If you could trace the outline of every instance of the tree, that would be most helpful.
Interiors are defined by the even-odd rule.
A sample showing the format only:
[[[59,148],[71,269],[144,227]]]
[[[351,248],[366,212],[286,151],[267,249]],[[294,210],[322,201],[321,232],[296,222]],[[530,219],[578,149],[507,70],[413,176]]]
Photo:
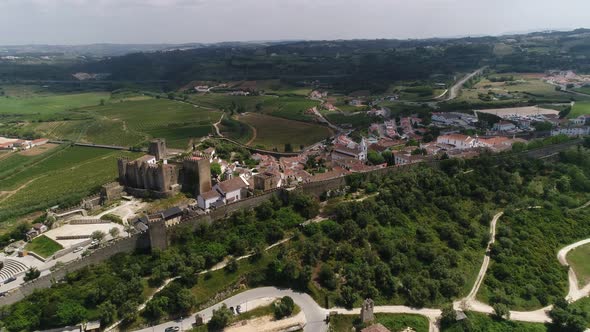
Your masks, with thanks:
[[[125,324],[129,324],[137,319],[137,310],[138,304],[131,300],[127,300],[129,301],[124,302],[122,306],[120,307],[119,312],[119,316],[123,321]]]
[[[344,307],[349,309],[353,308],[354,304],[357,300],[358,296],[352,287],[348,286],[342,286],[340,290],[340,301],[344,306]]]
[[[164,296],[160,296],[155,298],[148,302],[145,309],[145,313],[147,317],[153,320],[157,320],[165,315],[169,302],[169,298]]]
[[[94,231],[91,235],[91,237],[94,241],[95,240],[99,242],[102,242],[106,235],[105,233],[99,230],[96,230],[98,231]]]
[[[290,316],[293,312],[295,306],[294,302],[292,298],[288,296],[286,296],[275,302],[273,307],[274,315],[276,319],[282,319],[282,318]]]
[[[441,322],[441,326],[444,327],[442,328],[449,327],[455,323],[457,318],[457,314],[452,305],[448,305],[442,308]]]
[[[211,164],[211,175],[215,177],[216,177],[222,174],[221,165],[218,163],[215,162]]]
[[[318,274],[320,284],[324,287],[330,290],[334,290],[337,286],[337,282],[335,274],[332,269],[331,267],[326,264],[323,264],[321,268],[320,267],[319,276]]]
[[[183,288],[179,291],[178,291],[176,300],[178,308],[183,315],[186,315],[190,313],[194,306],[196,301],[190,290],[186,288]]]
[[[226,267],[226,268],[228,272],[233,273],[237,271],[239,267],[238,263],[235,257],[231,257]]]
[[[110,234],[112,238],[117,238],[119,236],[120,232],[119,228],[115,227],[114,227],[109,230],[109,234]]]
[[[117,314],[117,307],[109,301],[108,300],[96,306],[99,312],[99,314],[100,320],[103,327],[107,326],[113,322],[115,321]]]
[[[69,325],[73,325],[77,324],[81,322],[85,319],[87,312],[85,308],[80,304],[72,300],[67,300],[62,302],[57,305],[56,315],[58,319],[58,324],[66,326]]]
[[[33,267],[30,267],[26,272],[25,274],[24,281],[30,281],[35,279],[39,277],[41,273],[40,272],[37,268]]]
[[[208,324],[208,327],[210,330],[217,331],[223,330],[229,323],[233,315],[231,311],[227,307],[224,303],[219,309],[213,311],[212,317]]]
[[[504,319],[509,320],[510,318],[510,313],[509,309],[505,304],[501,303],[497,303],[493,305],[494,313],[495,317],[498,319],[502,320]]]
[[[284,147],[284,152],[293,152],[293,149],[291,143],[286,143]]]
[[[368,152],[367,158],[370,163],[374,165],[377,165],[385,163],[385,158],[379,153],[375,151],[372,150]]]

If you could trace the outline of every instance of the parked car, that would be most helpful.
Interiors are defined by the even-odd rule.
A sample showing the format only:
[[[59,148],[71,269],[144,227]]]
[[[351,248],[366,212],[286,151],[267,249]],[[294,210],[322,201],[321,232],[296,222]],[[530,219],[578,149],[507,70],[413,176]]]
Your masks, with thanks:
[[[82,247],[78,247],[74,249],[73,252],[76,253],[81,251],[85,249]]]
[[[236,310],[237,314],[241,314],[241,305],[238,305],[236,308]]]
[[[173,327],[169,327],[165,329],[165,332],[176,332],[180,331],[180,327],[178,326],[171,326]]]

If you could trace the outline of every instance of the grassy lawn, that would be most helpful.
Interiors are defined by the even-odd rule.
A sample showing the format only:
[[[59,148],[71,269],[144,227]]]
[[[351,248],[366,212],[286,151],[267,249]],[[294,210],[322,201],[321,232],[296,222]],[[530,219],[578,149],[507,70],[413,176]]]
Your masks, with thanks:
[[[429,332],[429,321],[424,317],[419,315],[403,314],[381,314],[375,314],[376,322],[383,325],[391,331],[400,331],[408,327],[412,328],[417,332]],[[330,331],[339,332],[347,332],[351,331],[353,327],[360,324],[360,320],[359,316],[353,315],[336,315],[330,317]]]
[[[236,272],[230,272],[224,269],[219,270],[200,275],[198,277],[198,282],[191,290],[197,301],[197,306],[202,306],[210,299],[214,297],[218,293],[236,284],[240,279],[243,276],[250,273],[264,273],[264,270],[268,264],[276,255],[277,249],[273,248],[272,250],[268,251],[266,255],[259,260],[254,262],[248,259],[245,259],[238,262],[239,267]]]
[[[118,157],[136,157],[140,154],[120,151],[92,148],[63,146],[41,155],[28,157],[16,154],[0,161],[0,190],[6,190],[13,191],[10,196],[4,196],[0,202],[0,227],[4,227],[9,225],[8,221],[12,221],[29,213],[40,211],[55,205],[75,204],[82,198],[97,191],[101,185],[114,180],[117,175],[117,168],[116,161]]]
[[[567,260],[575,272],[578,279],[579,287],[583,287],[590,282],[590,244],[586,244],[575,249],[570,252],[567,257]]]
[[[590,297],[585,297],[571,304],[571,306],[584,312],[589,313],[590,313]],[[590,328],[590,317],[588,317],[586,326]]]
[[[40,235],[34,239],[25,246],[25,250],[31,251],[45,258],[46,258],[52,255],[63,248],[60,244],[49,238],[44,235]]]
[[[49,116],[64,111],[83,107],[99,105],[101,99],[109,99],[110,95],[108,92],[90,92],[88,93],[67,94],[45,95],[26,94],[25,97],[13,97],[9,96],[0,98],[0,114],[10,114],[34,116],[38,115],[43,116]]]
[[[568,115],[569,118],[573,118],[577,117],[581,115],[590,114],[590,101],[584,101],[580,102],[576,102],[570,113]]]
[[[495,332],[547,332],[548,330],[544,324],[538,323],[530,323],[511,321],[498,321],[485,314],[470,312],[465,312],[468,318],[464,321],[458,322],[449,327],[441,329],[441,331],[446,332],[478,331]],[[465,327],[470,326],[471,328]]]
[[[323,140],[333,134],[330,129],[321,125],[289,120],[272,116],[265,115],[254,113],[249,113],[239,117],[239,120],[255,128],[256,130],[256,136],[254,140],[250,145],[255,146],[262,146],[269,150],[275,148],[283,152],[285,144],[290,143],[295,151],[299,150],[300,145],[307,146]]]

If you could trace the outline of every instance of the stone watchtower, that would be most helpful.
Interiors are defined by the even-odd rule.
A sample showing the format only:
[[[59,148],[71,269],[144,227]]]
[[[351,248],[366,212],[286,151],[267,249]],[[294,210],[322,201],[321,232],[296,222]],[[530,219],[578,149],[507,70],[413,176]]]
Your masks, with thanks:
[[[164,220],[158,220],[154,221],[149,221],[148,229],[150,241],[150,246],[152,250],[156,249],[163,250],[167,249],[168,245],[167,236],[167,232],[165,222]]]
[[[184,175],[182,184],[183,188],[183,191],[190,192],[196,196],[209,191],[212,189],[211,178],[211,165],[209,159],[203,156],[194,156],[188,158],[183,161],[183,169]]]
[[[155,156],[157,161],[161,160],[166,159],[167,153],[166,144],[165,139],[155,139],[151,141],[150,140],[148,151],[149,154]]]
[[[372,299],[368,298],[366,299],[365,299],[362,305],[361,312],[360,317],[361,315],[361,320],[364,324],[366,322],[370,322],[374,321],[374,315],[373,311],[374,307],[374,302]]]

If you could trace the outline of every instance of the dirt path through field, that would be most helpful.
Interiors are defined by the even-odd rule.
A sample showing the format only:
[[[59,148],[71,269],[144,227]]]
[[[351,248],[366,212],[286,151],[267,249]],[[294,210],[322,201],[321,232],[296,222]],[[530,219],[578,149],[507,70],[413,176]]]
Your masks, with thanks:
[[[0,199],[0,203],[4,202],[7,199],[15,194],[22,189],[26,187],[34,181],[41,178],[45,176],[46,175],[42,175],[42,176],[37,177],[30,180],[20,186],[14,190],[10,191],[0,191],[0,196],[2,196]]]

